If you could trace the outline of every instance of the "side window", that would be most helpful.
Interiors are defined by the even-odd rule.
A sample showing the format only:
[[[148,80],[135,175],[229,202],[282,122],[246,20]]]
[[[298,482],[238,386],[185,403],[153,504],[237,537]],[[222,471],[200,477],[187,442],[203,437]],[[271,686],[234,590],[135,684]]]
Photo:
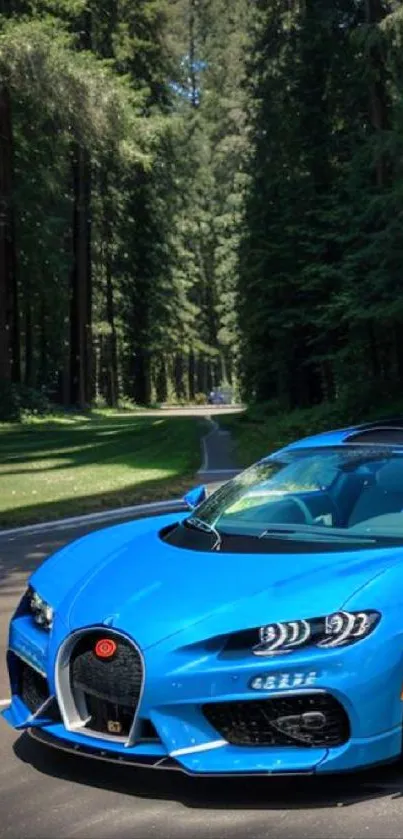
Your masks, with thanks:
[[[245,515],[248,519],[259,517],[259,509],[275,516],[280,504],[283,516],[285,514],[284,505],[287,501],[287,496],[311,493],[319,496],[312,505],[312,516],[327,514],[333,509],[325,495],[321,496],[321,490],[326,491],[338,475],[335,459],[330,457],[302,457],[285,466],[277,473],[245,490],[244,494],[227,508],[223,516]],[[294,501],[291,519],[295,519],[296,509]],[[287,507],[293,502],[290,498]],[[331,524],[329,518],[326,523]]]

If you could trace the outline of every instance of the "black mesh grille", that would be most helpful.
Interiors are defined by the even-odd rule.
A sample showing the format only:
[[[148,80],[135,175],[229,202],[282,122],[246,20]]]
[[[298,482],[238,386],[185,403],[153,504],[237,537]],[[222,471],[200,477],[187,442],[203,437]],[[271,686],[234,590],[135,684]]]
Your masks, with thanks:
[[[73,651],[70,662],[70,679],[73,692],[79,690],[83,691],[90,718],[86,728],[111,735],[128,736],[140,697],[143,674],[141,657],[135,647],[126,639],[100,631],[89,633],[79,640]],[[118,644],[115,655],[109,659],[99,659],[94,652],[97,641],[110,638]]]
[[[49,689],[47,679],[30,666],[16,656],[18,671],[19,694],[22,700],[32,714],[35,714],[38,710],[49,698]],[[61,720],[60,712],[56,698],[54,698],[46,707],[43,714],[46,718],[56,722]]]
[[[279,746],[330,747],[340,745],[348,740],[350,732],[349,721],[346,713],[341,704],[333,697],[327,694],[306,694],[297,696],[279,697],[270,699],[219,703],[210,703],[203,706],[203,711],[208,721],[229,743],[242,746]]]
[[[87,724],[86,728],[101,733],[113,734],[117,736],[126,737],[129,735],[133,720],[134,713],[133,708],[120,705],[115,703],[111,703],[87,693],[85,695],[87,708],[90,715],[90,720]],[[136,725],[136,742],[160,742],[158,735],[151,721],[145,719],[139,720],[138,729]]]
[[[48,699],[49,695],[47,680],[39,673],[24,662],[21,662],[20,679],[20,692],[21,698],[31,713],[35,713],[44,702]]]

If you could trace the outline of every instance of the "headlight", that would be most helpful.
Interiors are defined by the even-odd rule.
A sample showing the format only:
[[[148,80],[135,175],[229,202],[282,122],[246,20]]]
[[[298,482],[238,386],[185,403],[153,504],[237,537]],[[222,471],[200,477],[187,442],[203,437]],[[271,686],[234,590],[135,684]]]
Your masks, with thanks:
[[[259,635],[260,643],[252,648],[253,654],[259,656],[270,656],[287,653],[304,646],[315,646],[321,648],[332,648],[344,646],[354,643],[370,634],[379,622],[381,614],[373,610],[354,612],[341,611],[322,618],[275,623],[259,628]]]
[[[29,609],[34,621],[40,626],[46,630],[50,630],[53,622],[53,609],[31,586],[28,590],[27,594]]]

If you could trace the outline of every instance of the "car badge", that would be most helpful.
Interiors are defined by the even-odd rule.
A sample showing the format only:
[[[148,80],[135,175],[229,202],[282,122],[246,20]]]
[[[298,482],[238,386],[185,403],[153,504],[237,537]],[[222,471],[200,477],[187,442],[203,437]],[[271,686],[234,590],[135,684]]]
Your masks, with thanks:
[[[107,728],[109,733],[118,734],[120,734],[122,730],[122,725],[119,721],[109,720],[107,722]]]
[[[117,645],[115,641],[111,639],[99,639],[94,648],[94,652],[97,658],[104,659],[104,660],[111,659],[115,654],[117,650]]]

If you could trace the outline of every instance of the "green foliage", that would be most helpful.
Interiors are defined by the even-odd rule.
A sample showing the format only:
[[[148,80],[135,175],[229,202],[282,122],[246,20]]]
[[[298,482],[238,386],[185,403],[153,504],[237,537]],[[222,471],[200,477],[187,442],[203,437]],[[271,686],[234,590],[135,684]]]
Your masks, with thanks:
[[[44,386],[56,401],[67,403],[77,389],[77,366],[86,369],[86,400],[113,406],[125,399],[136,405],[173,400],[180,404],[226,382],[252,402],[275,402],[286,411],[333,403],[344,413],[371,410],[375,402],[393,399],[403,383],[403,299],[401,294],[403,169],[402,16],[398,3],[348,0],[291,2],[258,0],[91,0],[25,0],[6,5],[0,28],[0,89],[11,94],[12,152],[6,171],[18,260],[14,266],[18,335],[12,339],[21,349],[23,382],[36,390]],[[77,180],[77,158],[83,163]]]
[[[241,171],[247,146],[244,113],[244,94],[241,87],[244,72],[245,20],[248,4],[245,0],[236,0],[231,6],[221,1],[200,4],[189,0],[175,0],[170,11],[175,18],[180,46],[182,76],[178,76],[182,96],[178,102],[177,142],[178,156],[176,165],[178,196],[174,209],[171,243],[174,287],[181,292],[181,307],[184,314],[181,339],[182,347],[189,352],[196,372],[194,386],[206,392],[214,385],[226,380],[235,381],[238,343],[237,298],[238,250],[244,178]]]
[[[49,122],[49,128],[69,133],[85,145],[101,154],[112,149],[116,155],[122,146],[125,152],[133,162],[147,161],[140,149],[145,130],[140,121],[141,98],[133,94],[126,80],[113,73],[109,64],[87,51],[77,51],[75,38],[57,18],[10,20],[5,22],[0,33],[0,76],[18,96],[22,96],[34,107],[42,109]]]
[[[339,428],[348,427],[362,421],[368,421],[395,416],[401,416],[403,411],[403,400],[398,398],[391,399],[391,394],[386,394],[381,386],[377,393],[367,393],[367,398],[360,400],[359,395],[346,394],[335,402],[326,402],[310,408],[299,408],[287,413],[274,401],[252,405],[244,414],[226,416],[224,423],[234,436],[237,459],[240,465],[246,467],[267,455],[297,440],[327,431],[331,428]]]
[[[19,421],[25,416],[40,416],[50,413],[50,403],[45,392],[39,391],[24,385],[17,385],[8,381],[0,380],[0,422],[8,422]]]
[[[263,401],[275,397],[286,410],[335,399],[345,414],[345,400],[360,415],[371,409],[376,399],[389,400],[401,389],[403,370],[400,332],[403,314],[399,289],[403,246],[401,227],[402,169],[402,110],[401,13],[389,3],[356,4],[353,0],[339,0],[331,5],[323,0],[306,0],[305,4],[259,3],[251,34],[252,46],[247,69],[251,147],[248,170],[249,182],[241,241],[241,267],[239,281],[243,396]]]
[[[248,0],[236,0],[230,9],[224,0],[202,3],[191,0],[25,0],[7,5],[0,26],[0,84],[11,96],[12,165],[5,163],[12,196],[17,297],[13,305],[21,336],[12,338],[21,346],[22,380],[30,387],[46,387],[57,402],[94,399],[97,404],[115,405],[124,398],[140,405],[172,398],[181,403],[223,381],[235,381],[238,348],[237,301],[238,247],[245,179],[242,170],[247,144],[242,83]]]

